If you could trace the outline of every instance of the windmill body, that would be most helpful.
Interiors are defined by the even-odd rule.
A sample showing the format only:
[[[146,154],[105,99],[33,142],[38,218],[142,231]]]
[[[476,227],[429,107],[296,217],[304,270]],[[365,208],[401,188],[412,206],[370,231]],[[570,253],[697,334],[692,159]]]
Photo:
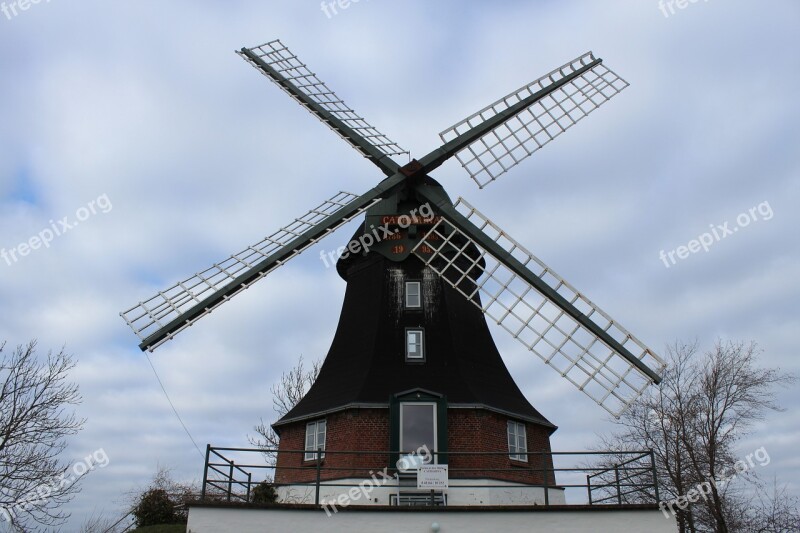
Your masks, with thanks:
[[[431,453],[427,461],[433,464],[448,464],[450,468],[485,469],[450,476],[450,482],[473,485],[470,491],[454,492],[449,498],[450,505],[544,504],[544,486],[555,487],[553,474],[544,484],[544,470],[552,470],[552,462],[548,456],[460,456],[451,452],[493,452],[506,447],[510,423],[525,452],[550,453],[549,435],[557,428],[531,405],[511,377],[490,334],[483,313],[410,252],[425,237],[437,220],[435,216],[412,216],[407,213],[428,213],[424,204],[399,200],[400,194],[372,207],[350,243],[362,242],[373,225],[381,223],[394,237],[384,239],[373,249],[339,259],[337,270],[348,285],[337,329],[316,381],[300,402],[273,426],[280,437],[280,450],[306,449],[322,423],[325,451],[392,450],[399,452],[373,455],[326,453],[322,495],[321,502],[335,501],[350,488],[333,486],[357,484],[424,445]],[[303,493],[307,483],[315,481],[315,454],[278,453],[275,480],[284,499]],[[371,494],[371,502],[383,505],[418,494],[412,472],[384,484]],[[550,488],[549,501],[563,501],[562,490]],[[509,486],[503,492],[478,487],[500,483]],[[403,229],[398,224],[405,215],[414,223]],[[490,471],[507,468],[516,463],[519,472]],[[425,186],[442,188],[431,179]]]

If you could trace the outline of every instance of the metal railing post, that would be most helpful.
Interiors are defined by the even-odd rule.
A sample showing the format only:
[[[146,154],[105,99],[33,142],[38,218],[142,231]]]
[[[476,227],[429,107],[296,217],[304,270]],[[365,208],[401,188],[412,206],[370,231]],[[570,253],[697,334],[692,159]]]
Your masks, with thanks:
[[[654,456],[654,452],[651,448],[649,452],[651,463],[651,467],[653,480],[653,484],[655,493],[655,500],[657,504],[660,501],[657,472]]]
[[[320,490],[321,468],[321,449],[318,448],[316,452],[316,484],[315,505],[319,505],[320,501]]]
[[[589,505],[593,505],[592,496],[591,484],[591,480],[590,475],[587,474],[586,477],[587,490],[588,498],[588,503]]]
[[[544,479],[544,487],[545,505],[549,507],[549,484],[547,464],[547,456],[543,454],[543,462],[542,460]],[[551,459],[552,461],[552,454]]]
[[[231,460],[229,460],[229,471],[228,488],[227,501],[230,502],[231,500],[232,494],[233,476],[234,466],[234,462]]]
[[[248,472],[247,492],[247,502],[250,502],[251,490],[252,477],[252,473]]]
[[[205,459],[203,479],[203,482],[201,490],[201,500],[205,500],[206,492],[206,486],[208,479],[208,468],[210,456],[210,452],[211,448],[210,444],[207,444]]]
[[[614,467],[616,482],[617,494],[618,504],[620,505],[622,504],[621,493],[620,483],[619,470],[618,465],[615,465]]]

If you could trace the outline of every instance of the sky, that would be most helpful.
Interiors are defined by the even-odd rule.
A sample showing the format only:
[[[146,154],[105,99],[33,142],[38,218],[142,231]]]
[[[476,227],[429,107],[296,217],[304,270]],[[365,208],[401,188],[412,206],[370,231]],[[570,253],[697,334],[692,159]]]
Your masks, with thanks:
[[[656,0],[498,2],[361,0],[327,15],[317,0],[127,2],[46,0],[0,16],[0,249],[17,251],[16,260],[0,258],[0,338],[12,347],[37,338],[41,352],[65,348],[78,360],[70,378],[80,385],[85,430],[70,440],[65,459],[77,461],[102,448],[109,464],[90,473],[68,509],[73,515],[63,531],[76,531],[88,515],[119,516],[129,491],[145,486],[160,465],[182,481],[201,480],[203,459],[174,414],[145,355],[119,312],[265,237],[341,190],[361,194],[382,178],[376,168],[234,54],[234,50],[279,38],[363,117],[418,158],[439,146],[438,133],[511,91],[589,50],[632,85],[616,98],[487,188],[480,191],[454,159],[432,174],[454,198],[463,196],[658,353],[676,341],[696,341],[706,351],[718,340],[758,342],[763,365],[800,373],[795,337],[800,319],[800,253],[796,228],[800,220],[800,105],[800,57],[797,52],[800,4],[791,0],[765,2],[708,0],[670,9]],[[152,354],[154,369],[197,445],[244,446],[260,418],[275,420],[269,387],[300,358],[315,360],[325,356],[337,323],[346,284],[318,256],[345,243],[352,226],[319,243]],[[552,438],[553,450],[586,450],[614,426],[605,411],[564,381],[499,328],[491,330],[514,378],[533,405],[560,428]],[[777,395],[786,412],[770,414],[739,446],[742,455],[764,446],[772,460],[758,472],[799,492],[800,393],[787,389]],[[694,252],[678,249],[726,222],[732,233]],[[61,232],[46,246],[21,254],[18,246],[54,226]]]

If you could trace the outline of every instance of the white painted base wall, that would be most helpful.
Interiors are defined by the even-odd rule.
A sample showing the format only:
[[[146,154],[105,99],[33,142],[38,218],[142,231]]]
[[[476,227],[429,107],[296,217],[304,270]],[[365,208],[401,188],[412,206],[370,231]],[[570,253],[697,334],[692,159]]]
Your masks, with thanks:
[[[187,531],[191,533],[216,533],[225,532],[248,533],[281,532],[412,533],[472,533],[501,532],[552,533],[637,533],[674,533],[677,527],[673,518],[667,518],[658,510],[607,510],[524,511],[508,510],[464,511],[370,510],[347,509],[328,517],[325,512],[318,509],[248,509],[201,507],[190,507]],[[440,529],[434,529],[432,524],[437,524]]]
[[[545,505],[544,487],[525,485],[503,481],[479,479],[473,480],[454,480],[450,479],[450,488],[445,490],[448,506],[467,505]],[[398,493],[398,480],[392,479],[382,486],[377,486],[373,483],[366,484],[363,491],[356,485],[366,480],[354,478],[320,483],[320,504],[335,503],[340,496],[346,494],[355,487],[354,496],[347,495],[346,500],[352,505],[390,505],[390,496]],[[315,504],[315,487],[303,485],[284,485],[276,488],[280,503]],[[549,489],[549,505],[560,505],[566,503],[563,489]],[[414,490],[414,487],[403,487],[403,491]],[[331,483],[348,486],[331,486]]]

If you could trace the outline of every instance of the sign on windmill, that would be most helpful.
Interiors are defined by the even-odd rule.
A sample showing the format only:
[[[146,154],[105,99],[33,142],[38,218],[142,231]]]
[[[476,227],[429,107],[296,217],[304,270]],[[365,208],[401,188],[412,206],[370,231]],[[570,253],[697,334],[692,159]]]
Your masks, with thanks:
[[[463,199],[453,202],[428,174],[455,156],[481,189],[565,132],[629,85],[590,51],[500,99],[441,133],[443,145],[401,167],[392,157],[409,154],[354,112],[278,40],[251,48],[242,48],[238,54],[377,166],[386,177],[362,195],[340,192],[266,239],[120,313],[139,338],[141,350],[153,350],[283,264],[379,203],[391,206],[380,218],[381,223],[392,224],[392,219],[407,214],[402,205],[429,206],[434,215],[413,225],[398,238],[380,244],[392,247],[393,260],[415,256],[550,367],[617,417],[652,383],[659,383],[666,365],[662,359],[554,271]]]
[[[417,489],[445,489],[449,488],[449,474],[448,465],[444,464],[440,465],[436,464],[426,464],[418,467],[417,476]]]

